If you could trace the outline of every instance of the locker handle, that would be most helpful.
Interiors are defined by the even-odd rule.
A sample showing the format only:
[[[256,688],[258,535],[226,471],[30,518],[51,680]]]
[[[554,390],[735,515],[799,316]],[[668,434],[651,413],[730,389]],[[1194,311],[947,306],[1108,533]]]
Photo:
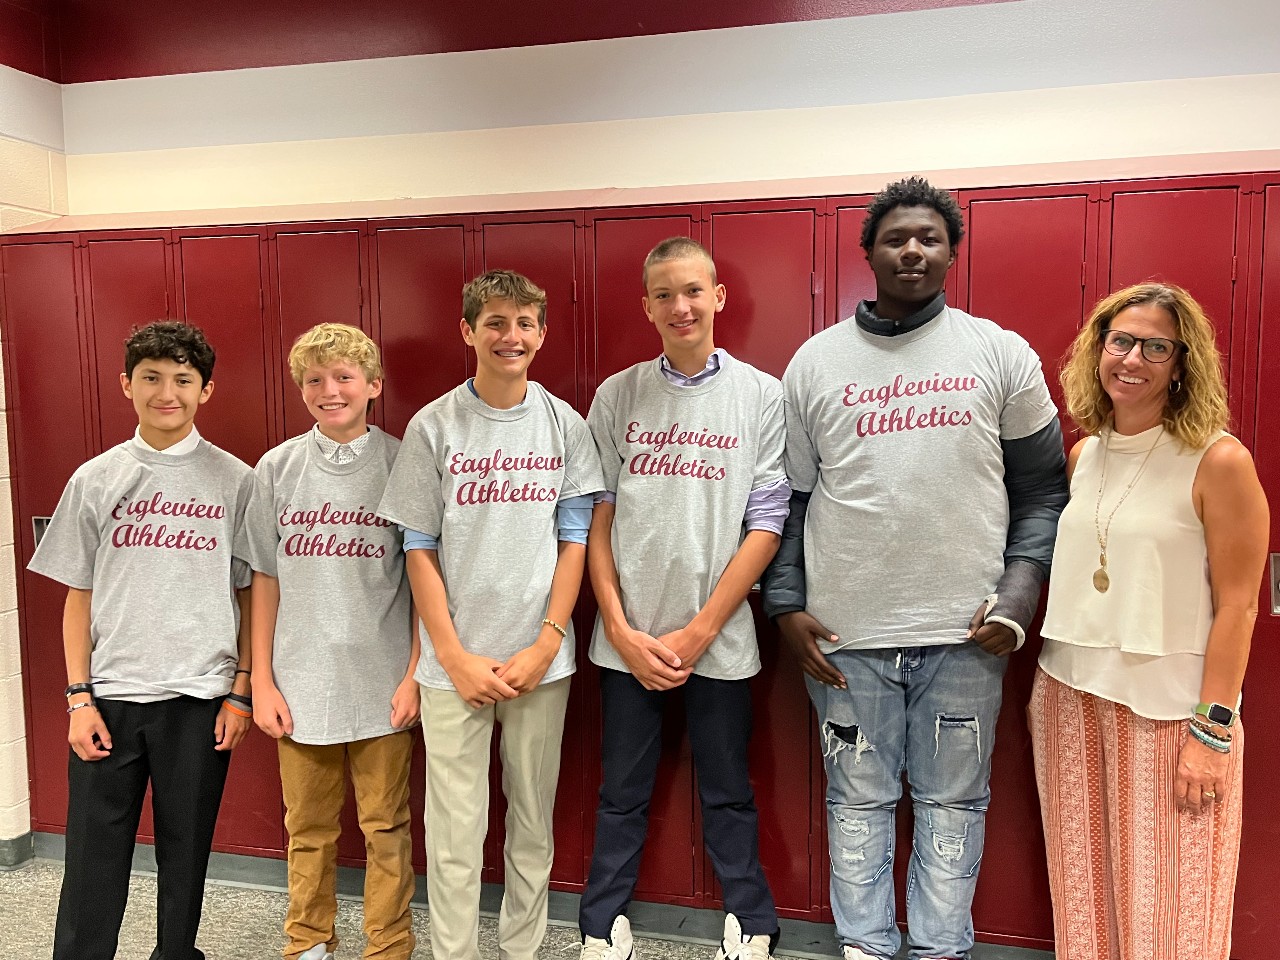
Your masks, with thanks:
[[[1271,606],[1270,612],[1272,616],[1280,616],[1280,553],[1270,553],[1269,574]]]

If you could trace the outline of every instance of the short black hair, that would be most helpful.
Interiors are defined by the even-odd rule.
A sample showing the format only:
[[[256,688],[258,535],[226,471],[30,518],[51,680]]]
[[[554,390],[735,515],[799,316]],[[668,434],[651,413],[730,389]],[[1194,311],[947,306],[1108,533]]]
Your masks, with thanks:
[[[946,224],[949,244],[954,251],[964,236],[964,222],[959,206],[949,192],[933,187],[924,177],[912,176],[889,184],[873,198],[867,209],[861,236],[861,247],[869,253],[874,245],[879,225],[887,214],[898,207],[928,207],[939,213]]]
[[[203,387],[211,380],[215,362],[215,352],[198,327],[177,321],[156,321],[140,328],[134,327],[125,342],[124,373],[130,379],[137,364],[146,359],[168,359],[180,364],[189,363],[200,375]]]

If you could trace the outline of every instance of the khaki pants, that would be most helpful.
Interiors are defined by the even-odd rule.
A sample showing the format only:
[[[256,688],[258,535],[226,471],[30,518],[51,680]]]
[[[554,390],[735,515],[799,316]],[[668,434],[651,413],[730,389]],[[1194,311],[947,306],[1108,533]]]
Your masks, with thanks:
[[[322,942],[335,949],[337,842],[341,832],[340,817],[345,797],[345,772],[349,765],[355,795],[358,819],[365,841],[367,859],[364,894],[364,927],[368,943],[363,957],[381,960],[408,960],[415,946],[409,905],[415,883],[410,854],[409,771],[413,740],[410,730],[354,742],[328,745],[303,745],[283,737],[279,742],[279,760],[289,837],[288,860],[289,904],[284,927],[290,943],[283,949],[284,958],[292,958]]]
[[[452,690],[422,689],[423,730],[427,753],[426,826],[427,878],[432,954],[435,960],[481,960],[477,944],[483,846],[488,820],[488,774],[494,722],[501,725],[500,753],[503,769],[503,790],[506,797],[505,886],[498,927],[500,960],[534,960],[543,940],[547,921],[548,884],[553,857],[553,806],[559,771],[562,736],[571,678],[545,684],[529,694],[480,709],[471,708]]]

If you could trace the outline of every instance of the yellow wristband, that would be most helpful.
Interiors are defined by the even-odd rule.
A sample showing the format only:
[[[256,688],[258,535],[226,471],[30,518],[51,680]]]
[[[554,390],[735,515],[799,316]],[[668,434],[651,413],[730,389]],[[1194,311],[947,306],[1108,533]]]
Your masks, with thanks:
[[[562,626],[549,618],[545,618],[541,621],[543,625],[549,626],[559,634],[562,639],[567,638],[567,630]]]

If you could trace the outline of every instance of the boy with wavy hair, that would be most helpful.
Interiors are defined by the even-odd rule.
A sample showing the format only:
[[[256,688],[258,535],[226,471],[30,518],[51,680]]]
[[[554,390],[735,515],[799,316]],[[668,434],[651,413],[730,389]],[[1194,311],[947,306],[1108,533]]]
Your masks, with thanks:
[[[426,801],[427,878],[433,956],[439,960],[479,960],[478,923],[482,855],[488,815],[488,771],[494,723],[503,726],[500,744],[506,800],[505,887],[499,919],[499,953],[507,960],[535,960],[546,931],[549,876],[553,858],[552,816],[571,673],[576,670],[572,615],[584,567],[592,495],[603,487],[598,455],[582,416],[527,377],[529,368],[546,335],[546,294],[520,273],[493,269],[464,286],[461,338],[476,352],[476,375],[419,411],[411,421],[378,513],[405,527],[406,566],[425,632],[416,676],[421,685],[423,730],[428,755]]]
[[[251,490],[252,474],[245,464],[201,438],[193,419],[213,392],[214,351],[198,328],[166,320],[135,329],[126,342],[121,387],[135,408],[139,424],[134,436],[88,461],[74,472],[28,568],[68,586],[62,631],[67,664],[70,758],[65,870],[54,936],[54,960],[112,960],[128,895],[132,855],[145,792],[150,784],[158,871],[156,958],[204,959],[195,944],[201,916],[206,868],[231,753],[250,726],[248,619],[237,605],[236,589],[249,585],[249,570],[233,553],[233,538]]]
[[[289,352],[289,371],[316,423],[313,428],[271,450],[260,459],[241,537],[243,552],[253,568],[254,721],[277,741],[288,834],[289,892],[284,958],[321,960],[335,950],[337,844],[349,770],[366,847],[364,918],[367,959],[408,960],[415,946],[409,902],[413,892],[408,781],[419,694],[413,677],[418,651],[399,530],[375,514],[400,443],[367,421],[384,382],[377,346],[359,328],[327,322],[302,333]]]

